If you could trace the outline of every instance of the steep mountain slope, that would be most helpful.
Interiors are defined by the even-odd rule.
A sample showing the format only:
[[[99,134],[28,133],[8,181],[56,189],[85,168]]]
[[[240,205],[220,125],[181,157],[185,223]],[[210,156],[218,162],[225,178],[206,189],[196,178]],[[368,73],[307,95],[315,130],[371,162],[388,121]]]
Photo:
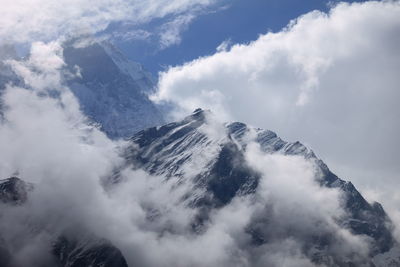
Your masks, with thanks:
[[[79,100],[81,106],[85,114],[100,125],[101,129],[105,132],[112,138],[126,137],[142,129],[162,124],[163,120],[162,115],[158,109],[148,98],[148,94],[152,91],[155,86],[150,74],[143,70],[140,64],[128,60],[114,47],[110,44],[106,44],[94,43],[85,47],[75,47],[72,41],[64,43],[64,58],[67,65],[71,72],[74,73],[78,70],[80,75],[76,76],[68,81],[68,85]]]
[[[246,151],[252,142],[258,145],[263,154],[297,156],[313,163],[315,167],[315,179],[322,188],[337,189],[343,197],[342,204],[345,214],[334,220],[337,227],[350,231],[353,235],[366,237],[371,243],[368,256],[346,255],[343,251],[338,253],[333,247],[339,242],[332,229],[323,226],[317,234],[310,232],[300,234],[301,226],[293,225],[278,234],[280,221],[274,223],[273,214],[266,209],[264,213],[255,217],[247,227],[247,232],[252,238],[252,246],[261,246],[267,244],[272,240],[290,238],[302,240],[304,253],[315,263],[331,266],[374,266],[372,258],[388,252],[397,245],[391,233],[391,222],[380,204],[367,202],[351,183],[339,179],[314,153],[299,142],[289,143],[282,140],[272,131],[252,128],[237,122],[223,125],[216,122],[210,122],[208,112],[199,109],[182,121],[173,123],[160,127],[147,129],[136,134],[130,139],[131,144],[125,153],[127,164],[139,168],[143,168],[152,174],[178,178],[183,183],[189,179],[192,183],[191,189],[182,199],[187,205],[202,210],[193,222],[193,230],[199,232],[205,231],[210,212],[230,203],[235,197],[254,194],[259,190],[262,174],[251,167],[246,157]],[[399,266],[398,255],[392,266]],[[325,223],[317,220],[315,226]],[[273,211],[274,203],[270,203]]]
[[[83,47],[75,47],[74,41],[64,42],[64,59],[67,65],[67,71],[63,71],[65,81],[77,98],[84,113],[104,131],[110,138],[120,138],[127,137],[138,131],[146,128],[163,124],[164,120],[162,114],[154,103],[149,100],[148,95],[153,92],[155,85],[150,73],[146,72],[140,64],[129,60],[117,49],[109,43],[96,43]],[[20,60],[17,55],[12,45],[2,45],[0,49],[0,94],[5,88],[6,84],[23,85],[21,80],[4,61],[12,59]],[[0,101],[0,115],[2,110]]]
[[[53,240],[49,240],[49,243],[45,244],[51,251],[49,256],[50,258],[40,262],[40,266],[47,267],[52,267],[56,266],[63,267],[86,267],[90,266],[97,267],[127,267],[127,264],[121,252],[108,241],[94,236],[87,232],[80,232],[75,228],[70,232],[66,232],[61,235],[53,233],[47,233],[54,236]],[[24,236],[25,240],[16,240],[3,238],[8,228],[4,225],[0,223],[0,266],[9,267],[25,267],[18,258],[14,258],[18,247],[14,243],[21,243],[27,245],[39,236],[40,237],[42,231],[47,231],[43,225],[30,225],[29,218],[26,218],[26,227],[31,229],[31,236]],[[0,180],[0,217],[5,216],[4,211],[8,208],[15,206],[25,205],[26,201],[28,200],[30,191],[34,190],[34,186],[15,177]],[[22,222],[14,222],[17,224]]]
[[[29,191],[33,190],[33,185],[25,182],[15,177],[11,177],[11,178],[0,180],[0,201],[3,203],[7,204],[18,205],[22,204],[27,200],[28,194]]]

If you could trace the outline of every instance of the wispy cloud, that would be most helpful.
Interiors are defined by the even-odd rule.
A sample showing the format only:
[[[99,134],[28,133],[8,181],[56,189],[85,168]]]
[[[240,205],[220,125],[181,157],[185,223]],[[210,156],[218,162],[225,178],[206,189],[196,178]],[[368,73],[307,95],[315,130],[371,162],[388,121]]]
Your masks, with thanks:
[[[186,30],[189,24],[195,17],[193,14],[186,14],[175,18],[171,21],[168,22],[161,26],[159,35],[160,37],[160,43],[161,49],[164,49],[172,45],[176,45],[180,43],[181,41],[181,35],[182,31]]]
[[[45,0],[22,1],[24,0],[10,1],[6,0],[2,2],[2,8],[0,12],[0,37],[3,41],[14,42],[47,41],[56,39],[61,36],[75,35],[85,33],[94,34],[106,29],[110,23],[117,22],[131,22],[133,25],[148,22],[154,19],[164,17],[168,15],[181,15],[196,8],[206,7],[214,3],[214,0],[197,0],[193,1],[183,0],[175,0],[171,1],[161,0],[144,1],[102,0],[98,1],[78,0],[70,1],[64,0],[56,2]]]

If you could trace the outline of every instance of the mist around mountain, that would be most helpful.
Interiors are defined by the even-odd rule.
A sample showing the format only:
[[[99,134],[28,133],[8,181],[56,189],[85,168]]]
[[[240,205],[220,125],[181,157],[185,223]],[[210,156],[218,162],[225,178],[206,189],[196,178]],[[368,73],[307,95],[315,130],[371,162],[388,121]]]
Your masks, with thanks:
[[[65,61],[61,78],[78,100],[83,113],[104,132],[112,139],[125,138],[142,129],[163,124],[164,119],[159,107],[149,100],[149,95],[153,93],[156,85],[152,76],[139,64],[129,60],[115,47],[111,44],[106,42],[95,42],[85,37],[73,39],[64,42],[62,56]],[[19,60],[13,45],[4,45],[0,49],[0,91],[9,83],[16,84],[19,78],[3,60]],[[20,79],[19,84],[24,83]]]
[[[82,267],[87,266],[121,267],[130,266],[400,266],[400,248],[393,231],[396,226],[379,203],[368,203],[352,184],[337,177],[314,152],[299,142],[285,142],[275,132],[249,126],[242,122],[222,122],[217,113],[200,109],[182,120],[167,124],[160,110],[148,97],[154,87],[153,79],[139,64],[129,61],[110,44],[92,43],[81,47],[67,42],[61,45],[37,43],[25,59],[18,59],[10,47],[5,50],[1,78],[2,119],[0,127],[0,214],[0,264],[7,267],[44,266]]]

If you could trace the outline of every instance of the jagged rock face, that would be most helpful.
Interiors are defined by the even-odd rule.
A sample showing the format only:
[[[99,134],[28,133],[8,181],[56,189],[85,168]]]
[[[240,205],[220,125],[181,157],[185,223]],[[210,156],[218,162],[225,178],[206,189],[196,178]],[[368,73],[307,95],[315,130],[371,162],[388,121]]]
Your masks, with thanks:
[[[89,233],[82,233],[77,238],[77,234],[69,232],[55,238],[52,244],[47,244],[52,248],[51,263],[41,263],[40,267],[86,267],[90,266],[95,267],[128,267],[126,261],[119,249],[106,240],[94,236]],[[34,190],[33,185],[25,182],[16,177],[0,180],[0,200],[3,205],[15,206],[16,205],[24,205],[28,199],[30,191]],[[9,267],[26,267],[18,265],[18,259],[15,259],[12,250],[8,249],[9,245],[1,237],[3,229],[0,229],[0,266]],[[34,232],[41,228],[40,224],[31,227]],[[3,216],[0,208],[0,217]]]
[[[320,185],[324,187],[339,189],[345,197],[343,205],[347,215],[339,219],[338,224],[356,235],[364,235],[370,237],[373,241],[373,247],[370,253],[371,258],[375,255],[387,252],[396,244],[391,232],[391,225],[390,220],[379,203],[369,204],[350,182],[343,181],[333,174],[325,164],[316,157],[314,153],[299,142],[291,143],[283,141],[272,131],[251,128],[242,123],[237,122],[224,125],[223,129],[217,129],[217,134],[208,135],[206,127],[207,112],[202,110],[196,110],[193,114],[182,121],[168,124],[161,127],[154,127],[137,133],[130,139],[131,145],[127,149],[125,155],[127,162],[137,168],[143,168],[153,174],[192,180],[196,189],[200,188],[201,193],[189,194],[183,201],[187,201],[189,206],[198,207],[208,210],[221,207],[227,204],[236,196],[251,194],[257,190],[260,174],[249,167],[244,155],[249,141],[248,137],[249,131],[253,135],[252,140],[259,144],[261,150],[267,154],[297,155],[314,162],[316,167]],[[306,254],[316,263],[326,264],[330,266],[352,266],[349,260],[331,258],[323,254],[330,243],[335,242],[335,237],[327,234],[323,236],[310,236],[310,248],[304,248]],[[248,226],[248,231],[252,236],[255,247],[269,242],[263,228],[267,228],[268,216],[267,212],[264,217],[256,220]],[[320,248],[322,252],[318,253],[307,252],[314,245]],[[207,214],[202,214],[202,218],[195,222],[201,224],[208,218]]]
[[[16,177],[11,177],[11,178],[0,180],[0,201],[4,203],[17,205],[15,204],[23,204],[27,199],[28,192],[32,190],[33,188],[34,187],[30,184],[26,183],[18,178]]]
[[[63,56],[70,72],[75,73],[78,69],[80,74],[67,81],[68,85],[79,101],[82,109],[87,116],[99,124],[101,129],[111,138],[118,138],[130,136],[133,133],[152,126],[161,125],[163,122],[163,116],[154,103],[149,100],[148,94],[151,93],[155,86],[150,74],[145,71],[140,65],[125,58],[116,48],[109,44],[104,44],[94,43],[86,47],[76,48],[72,43],[65,43]]]
[[[128,266],[121,252],[111,244],[105,240],[95,240],[92,244],[88,244],[79,239],[67,239],[65,236],[61,237],[55,242],[53,250],[54,255],[59,259],[61,266],[76,267],[86,267],[90,266],[97,267],[126,267]]]

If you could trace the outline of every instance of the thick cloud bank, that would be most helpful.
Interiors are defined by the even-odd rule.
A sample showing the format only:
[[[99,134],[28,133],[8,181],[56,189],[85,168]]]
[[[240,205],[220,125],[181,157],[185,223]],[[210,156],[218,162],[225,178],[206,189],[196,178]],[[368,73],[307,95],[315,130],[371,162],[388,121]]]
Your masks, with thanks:
[[[198,154],[183,169],[188,171],[184,177],[175,177],[151,176],[139,170],[122,167],[118,149],[125,144],[112,141],[90,124],[80,111],[78,102],[63,82],[64,75],[75,75],[65,71],[61,48],[57,42],[47,43],[33,43],[29,59],[22,61],[6,61],[24,82],[23,86],[9,85],[1,98],[5,108],[3,120],[0,125],[0,175],[5,178],[17,172],[23,179],[34,184],[35,189],[30,193],[27,204],[17,207],[1,206],[0,236],[21,266],[40,266],[50,260],[50,245],[58,235],[71,230],[78,233],[83,231],[108,240],[120,248],[131,266],[314,266],[302,249],[311,235],[318,234],[332,234],[336,240],[327,253],[339,257],[365,257],[368,252],[368,240],[361,236],[354,236],[339,226],[335,220],[345,213],[340,204],[341,198],[339,191],[322,187],[316,183],[313,164],[300,156],[264,155],[256,145],[250,145],[246,153],[246,159],[253,168],[262,174],[260,185],[255,194],[246,196],[236,196],[228,205],[210,212],[209,219],[199,233],[193,232],[192,225],[194,218],[201,211],[185,202],[185,196],[194,194],[193,177],[205,167],[200,164],[212,160],[209,148]],[[254,248],[247,227],[255,221],[264,226],[262,231],[272,239],[265,245]],[[224,135],[223,127],[211,118],[203,132],[212,140],[220,140]],[[112,175],[116,168],[120,169],[121,183],[105,190],[101,182]],[[265,223],[265,214],[270,214],[269,220]],[[217,142],[213,147],[218,150],[220,146]],[[292,235],[288,235],[288,231],[294,231]]]
[[[398,187],[400,183],[399,146],[400,126],[399,121],[400,111],[398,103],[400,96],[399,86],[400,52],[400,2],[396,1],[371,2],[348,4],[342,3],[332,8],[328,14],[316,11],[304,15],[293,21],[280,32],[261,35],[257,40],[247,44],[237,44],[230,47],[222,45],[214,55],[204,57],[170,69],[160,74],[159,91],[153,98],[157,101],[169,101],[179,106],[173,115],[177,116],[199,107],[208,108],[228,119],[242,121],[261,127],[273,130],[288,140],[300,140],[309,144],[340,176],[351,180],[368,195],[381,201],[388,207],[393,207],[393,217],[399,204]]]

